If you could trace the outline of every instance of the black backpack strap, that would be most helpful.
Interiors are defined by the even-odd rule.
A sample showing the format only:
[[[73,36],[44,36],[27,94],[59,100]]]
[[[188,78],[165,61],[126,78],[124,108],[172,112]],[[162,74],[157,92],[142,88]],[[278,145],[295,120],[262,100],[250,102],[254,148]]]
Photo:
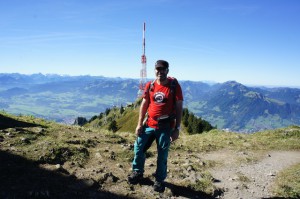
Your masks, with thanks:
[[[176,78],[173,78],[171,81],[170,86],[171,92],[173,96],[173,101],[174,103],[173,108],[175,111],[176,107],[176,89],[178,82]]]
[[[154,87],[155,80],[153,80],[150,84],[148,91],[148,92],[153,91],[153,87]],[[150,95],[149,94],[149,96],[150,96]]]
[[[151,80],[150,86],[149,84],[148,88],[146,88],[148,93],[149,101],[150,99],[150,91],[153,91],[153,87],[154,87],[155,80],[153,80],[152,82]],[[145,117],[143,121],[143,125],[145,125],[148,119],[149,115],[148,114],[148,110],[145,115]]]

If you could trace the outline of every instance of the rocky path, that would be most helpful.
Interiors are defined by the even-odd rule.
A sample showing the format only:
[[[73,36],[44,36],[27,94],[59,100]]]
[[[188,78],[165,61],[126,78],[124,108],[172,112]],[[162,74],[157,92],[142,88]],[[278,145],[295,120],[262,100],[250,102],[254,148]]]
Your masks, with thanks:
[[[204,155],[206,159],[222,162],[222,166],[211,169],[212,174],[215,179],[215,185],[225,191],[220,198],[225,199],[241,198],[246,199],[266,198],[273,197],[270,188],[276,177],[279,172],[284,169],[295,164],[300,163],[300,151],[273,151],[266,154],[254,154],[242,152],[236,153],[225,151],[220,151]]]

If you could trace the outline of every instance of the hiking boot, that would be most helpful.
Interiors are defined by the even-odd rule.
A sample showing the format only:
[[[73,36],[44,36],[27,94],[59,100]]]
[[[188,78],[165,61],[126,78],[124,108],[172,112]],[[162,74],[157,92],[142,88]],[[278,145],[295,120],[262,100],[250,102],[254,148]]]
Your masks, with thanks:
[[[143,174],[136,171],[133,171],[128,177],[128,182],[131,184],[136,184],[143,178]]]
[[[162,180],[162,182],[156,181],[155,182],[153,186],[154,191],[159,192],[161,193],[165,191],[165,184]]]

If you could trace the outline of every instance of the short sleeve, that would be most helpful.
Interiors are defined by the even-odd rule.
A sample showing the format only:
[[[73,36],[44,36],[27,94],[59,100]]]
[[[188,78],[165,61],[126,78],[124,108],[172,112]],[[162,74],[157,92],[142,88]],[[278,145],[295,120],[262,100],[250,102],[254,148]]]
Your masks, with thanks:
[[[142,93],[142,98],[148,99],[147,98],[149,99],[149,92],[150,88],[149,90],[151,82],[147,82],[147,83],[144,88],[143,95]]]

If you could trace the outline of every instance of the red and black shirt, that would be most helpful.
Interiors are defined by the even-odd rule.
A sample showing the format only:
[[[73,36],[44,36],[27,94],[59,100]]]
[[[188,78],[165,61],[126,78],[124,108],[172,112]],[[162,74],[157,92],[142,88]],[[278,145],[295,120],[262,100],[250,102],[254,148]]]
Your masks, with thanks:
[[[176,89],[175,93],[171,91],[171,85],[172,81],[176,81],[174,78],[168,77],[168,84],[164,85],[160,85],[156,83],[156,80],[154,83],[150,82],[147,83],[145,87],[143,96],[141,97],[150,99],[149,103],[148,112],[149,117],[148,118],[147,124],[149,127],[156,128],[157,126],[157,119],[162,116],[169,116],[176,111],[174,105],[175,104],[174,100],[178,101],[182,101],[183,97],[181,87],[177,82],[176,85],[175,89]],[[174,94],[176,95],[174,98]]]

